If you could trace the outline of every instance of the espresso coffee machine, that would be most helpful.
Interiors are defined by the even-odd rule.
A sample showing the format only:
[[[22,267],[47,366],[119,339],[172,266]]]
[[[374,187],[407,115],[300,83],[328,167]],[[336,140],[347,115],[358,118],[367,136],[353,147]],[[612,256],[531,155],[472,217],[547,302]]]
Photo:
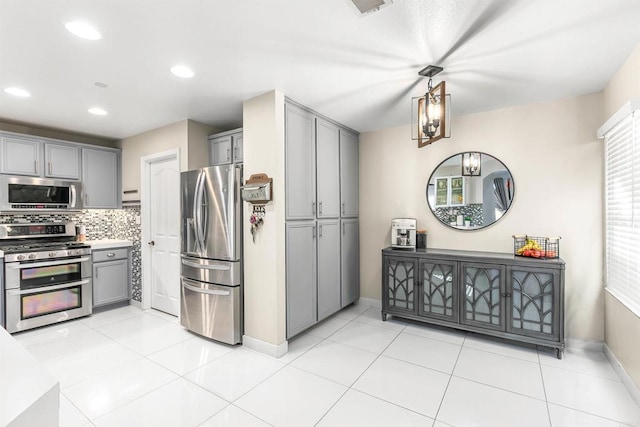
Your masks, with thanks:
[[[392,248],[401,249],[416,249],[416,227],[417,229],[416,219],[406,218],[397,218],[392,220],[391,231],[391,244]]]

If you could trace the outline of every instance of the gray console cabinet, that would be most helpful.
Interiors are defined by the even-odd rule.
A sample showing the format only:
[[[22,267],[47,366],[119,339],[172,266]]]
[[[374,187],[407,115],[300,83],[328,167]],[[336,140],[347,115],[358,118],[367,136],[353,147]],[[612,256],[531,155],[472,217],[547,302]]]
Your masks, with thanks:
[[[130,251],[126,248],[115,248],[109,249],[94,250],[92,253],[93,267],[93,307],[99,307],[127,301],[130,299],[131,288],[130,279]]]
[[[565,265],[562,260],[534,260],[509,254],[435,249],[418,250],[409,252],[387,248],[382,251],[382,317],[385,321],[388,314],[396,316],[533,344],[555,348],[558,358],[562,357],[564,346],[564,275]]]

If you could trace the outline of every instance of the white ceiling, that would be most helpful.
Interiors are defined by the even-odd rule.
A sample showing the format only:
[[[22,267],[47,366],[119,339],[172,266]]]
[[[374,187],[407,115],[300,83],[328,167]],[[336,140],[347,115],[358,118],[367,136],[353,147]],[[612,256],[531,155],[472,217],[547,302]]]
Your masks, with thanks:
[[[242,101],[276,88],[291,98],[357,130],[367,131],[409,123],[412,97],[425,92],[427,81],[416,73],[428,64],[438,64],[446,69],[433,81],[446,80],[454,116],[504,107],[601,91],[640,40],[640,0],[394,0],[394,4],[361,18],[345,0],[0,0],[0,88],[19,85],[33,94],[23,100],[0,91],[0,118],[120,139],[187,118],[227,129],[241,125]],[[78,19],[89,21],[102,33],[103,39],[92,42],[75,37],[65,30],[64,23]],[[196,73],[193,79],[178,79],[168,69],[179,62],[190,65]],[[97,105],[107,109],[109,116],[88,115],[87,108]],[[96,80],[109,84],[105,90],[94,85]]]

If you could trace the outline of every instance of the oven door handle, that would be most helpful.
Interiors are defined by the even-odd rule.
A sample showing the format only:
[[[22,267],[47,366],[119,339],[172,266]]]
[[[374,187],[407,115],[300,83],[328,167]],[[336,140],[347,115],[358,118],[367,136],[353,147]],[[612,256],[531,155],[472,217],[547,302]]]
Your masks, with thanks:
[[[86,285],[90,283],[90,279],[86,279],[80,281],[63,284],[51,286],[44,286],[25,290],[17,289],[7,290],[7,293],[11,295],[23,295],[39,293],[46,292],[68,288],[77,286],[82,285]]]
[[[53,261],[40,262],[30,263],[17,263],[19,262],[5,264],[6,267],[10,269],[19,269],[30,268],[51,266],[68,264],[72,264],[78,262],[86,262],[90,260],[90,257],[82,257],[78,258],[67,258],[63,260]]]

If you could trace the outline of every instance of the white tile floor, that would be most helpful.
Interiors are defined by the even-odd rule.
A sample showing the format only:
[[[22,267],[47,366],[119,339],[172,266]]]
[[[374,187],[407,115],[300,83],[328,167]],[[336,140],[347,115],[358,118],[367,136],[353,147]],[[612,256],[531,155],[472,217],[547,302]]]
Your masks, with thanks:
[[[238,346],[229,346],[206,340],[183,330],[175,318],[159,312],[126,307],[100,313],[87,318],[13,335],[61,381],[60,426],[89,426],[322,426],[604,426],[640,425],[640,411],[602,353],[566,352],[564,360],[557,360],[552,352],[503,343],[474,335],[392,319],[382,323],[379,310],[356,304],[289,342],[289,353],[278,360]]]

